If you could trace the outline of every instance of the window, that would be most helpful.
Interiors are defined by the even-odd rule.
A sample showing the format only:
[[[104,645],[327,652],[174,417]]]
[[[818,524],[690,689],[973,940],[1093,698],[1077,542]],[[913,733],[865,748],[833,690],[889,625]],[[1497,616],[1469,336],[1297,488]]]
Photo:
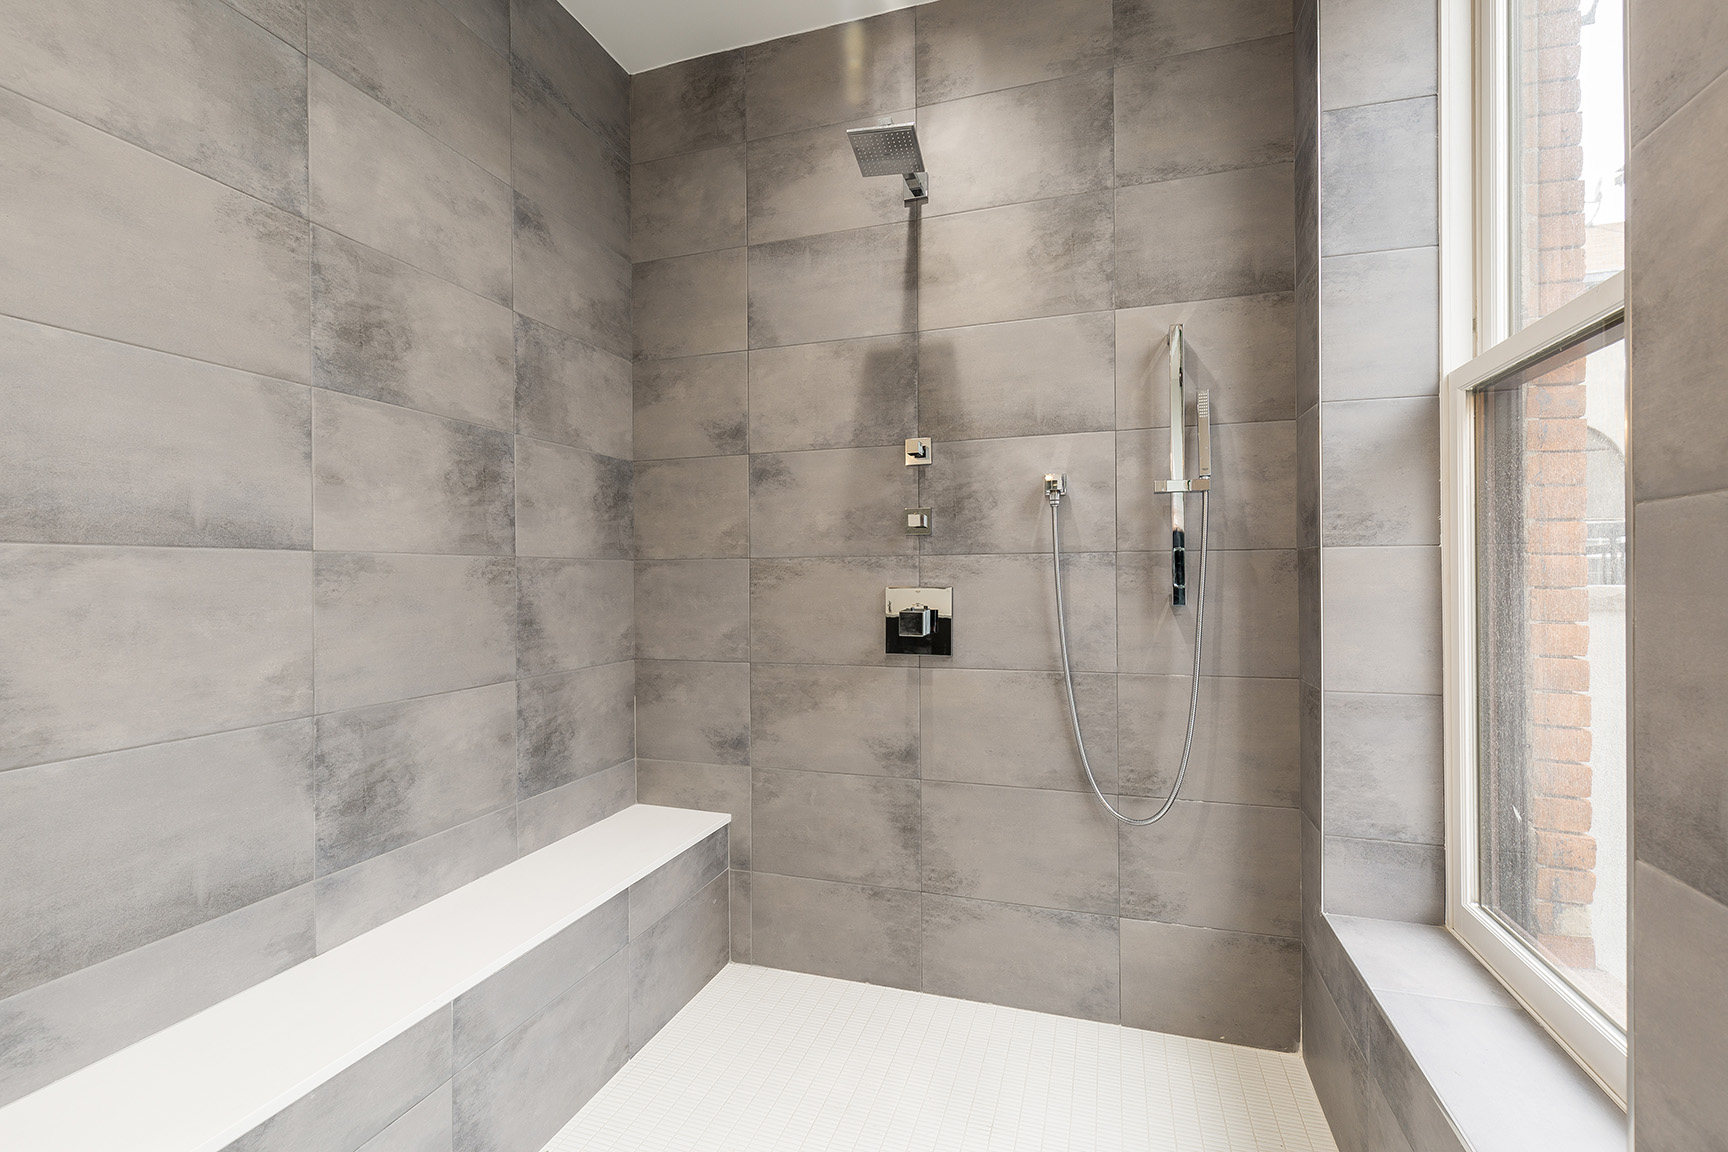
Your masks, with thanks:
[[[1625,133],[1624,0],[1451,0],[1443,43],[1443,308],[1449,373],[1444,387],[1449,925],[1605,1087],[1625,1099],[1627,860],[1626,374],[1623,271]]]

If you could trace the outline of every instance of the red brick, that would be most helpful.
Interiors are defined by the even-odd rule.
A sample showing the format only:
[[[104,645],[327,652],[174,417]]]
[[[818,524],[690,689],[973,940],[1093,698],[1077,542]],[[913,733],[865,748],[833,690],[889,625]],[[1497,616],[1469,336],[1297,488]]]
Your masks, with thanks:
[[[1534,14],[1526,20],[1526,27],[1532,42],[1540,46],[1579,44],[1581,37],[1581,15],[1575,2],[1564,6],[1563,10]]]
[[[1527,482],[1533,486],[1581,486],[1587,482],[1586,457],[1583,452],[1546,452],[1529,457],[1526,468]]]
[[[1528,605],[1531,617],[1536,620],[1575,621],[1588,618],[1588,593],[1583,587],[1575,589],[1535,589],[1530,592]]]
[[[1580,78],[1581,48],[1577,45],[1555,45],[1536,49],[1536,71],[1538,78],[1544,81]]]
[[[1585,552],[1586,529],[1582,521],[1569,518],[1557,520],[1532,520],[1526,524],[1526,551],[1533,554],[1560,554],[1579,555]]]
[[[1583,122],[1581,113],[1545,115],[1538,117],[1536,131],[1538,148],[1577,146],[1581,144]]]
[[[1582,869],[1594,869],[1596,861],[1596,844],[1594,838],[1588,835],[1538,828],[1536,832],[1537,862],[1543,866]]]
[[[1581,278],[1574,282],[1545,283],[1539,292],[1540,310],[1543,315],[1549,314],[1576,299],[1585,291],[1585,285]]]
[[[1540,113],[1573,112],[1581,108],[1582,100],[1581,82],[1576,78],[1540,80],[1534,84],[1534,98],[1532,108]]]
[[[1553,935],[1539,932],[1536,942],[1561,964],[1576,970],[1592,970],[1596,968],[1596,956],[1593,939],[1586,937]]]
[[[1561,366],[1525,388],[1525,403],[1527,418],[1557,419],[1568,417],[1582,417],[1586,414],[1587,392],[1583,384],[1585,368],[1581,362]]]
[[[1592,899],[1596,885],[1596,876],[1590,871],[1563,869],[1537,869],[1536,890],[1538,899],[1557,903],[1588,904]]]
[[[1542,622],[1534,625],[1531,630],[1532,649],[1535,655],[1588,657],[1589,627],[1580,623]]]
[[[1544,287],[1555,285],[1568,285],[1582,282],[1586,272],[1584,248],[1580,247],[1544,249],[1540,254],[1540,266],[1539,275]]]
[[[1538,791],[1545,795],[1587,799],[1593,794],[1593,772],[1587,763],[1562,763],[1540,760],[1535,766],[1535,785]]]
[[[1533,588],[1582,588],[1588,586],[1588,566],[1586,558],[1580,555],[1558,555],[1537,553],[1526,556],[1526,584]]]
[[[1531,451],[1583,451],[1586,447],[1587,423],[1581,419],[1559,419],[1540,418],[1527,421],[1526,448]]]
[[[1537,190],[1539,212],[1543,215],[1555,215],[1582,212],[1584,208],[1584,188],[1582,180],[1567,180],[1540,184]]]
[[[1533,660],[1533,682],[1538,689],[1560,690],[1584,692],[1589,690],[1589,666],[1587,662],[1578,659],[1542,657]]]
[[[1591,732],[1586,728],[1562,728],[1539,726],[1531,731],[1532,754],[1541,760],[1548,761],[1588,764],[1591,756]]]

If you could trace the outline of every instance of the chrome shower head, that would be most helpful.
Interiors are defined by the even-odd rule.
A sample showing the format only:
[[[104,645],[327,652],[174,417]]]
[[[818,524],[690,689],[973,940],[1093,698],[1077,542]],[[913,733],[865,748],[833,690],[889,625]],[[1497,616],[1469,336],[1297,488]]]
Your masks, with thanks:
[[[906,202],[911,203],[928,199],[928,179],[917,137],[915,125],[888,123],[871,127],[850,129],[847,134],[853,148],[862,175],[867,177],[897,175],[905,179],[907,187]]]

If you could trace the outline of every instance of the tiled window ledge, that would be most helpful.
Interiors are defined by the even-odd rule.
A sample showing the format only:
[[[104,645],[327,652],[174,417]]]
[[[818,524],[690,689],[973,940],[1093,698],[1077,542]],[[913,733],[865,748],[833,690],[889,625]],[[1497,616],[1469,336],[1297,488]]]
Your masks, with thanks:
[[[1371,1078],[1413,1152],[1531,1152],[1545,1148],[1570,1152],[1623,1152],[1627,1145],[1626,1115],[1443,927],[1345,916],[1323,916],[1317,926],[1311,955]]]

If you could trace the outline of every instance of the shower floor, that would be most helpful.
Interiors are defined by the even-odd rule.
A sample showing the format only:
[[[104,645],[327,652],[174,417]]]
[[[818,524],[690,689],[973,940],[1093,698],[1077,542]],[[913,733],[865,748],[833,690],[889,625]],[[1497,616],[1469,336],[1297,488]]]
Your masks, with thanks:
[[[1337,1152],[1300,1057],[791,972],[734,964],[727,967],[548,1143],[546,1152],[613,1150],[748,1150],[752,1152],[918,1150],[1155,1150],[1159,1152]]]

